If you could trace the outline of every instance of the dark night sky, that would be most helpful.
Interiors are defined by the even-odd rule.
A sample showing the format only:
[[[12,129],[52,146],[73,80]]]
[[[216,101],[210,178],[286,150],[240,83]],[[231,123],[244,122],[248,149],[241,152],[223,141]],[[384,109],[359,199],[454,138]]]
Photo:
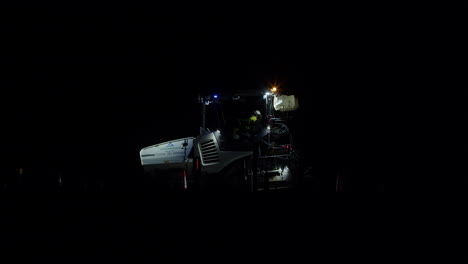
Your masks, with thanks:
[[[411,43],[411,33],[399,31],[395,21],[379,19],[379,14],[364,16],[329,14],[316,15],[291,12],[277,19],[270,19],[264,15],[242,16],[238,14],[186,16],[182,14],[170,15],[161,10],[134,8],[104,10],[84,10],[49,8],[27,8],[14,10],[19,16],[11,15],[4,19],[1,30],[7,45],[3,50],[1,62],[5,69],[1,77],[3,118],[7,120],[4,132],[2,152],[12,164],[26,164],[39,163],[70,165],[77,164],[80,168],[123,161],[138,167],[138,149],[162,141],[196,134],[198,129],[198,115],[194,97],[201,91],[228,91],[232,89],[261,89],[276,81],[286,89],[300,96],[301,108],[298,114],[302,117],[298,134],[303,150],[310,147],[312,151],[303,152],[309,159],[324,163],[353,163],[358,149],[378,148],[383,146],[382,137],[392,130],[389,106],[399,91],[395,84],[408,74],[407,68],[403,67],[401,54],[414,48]]]

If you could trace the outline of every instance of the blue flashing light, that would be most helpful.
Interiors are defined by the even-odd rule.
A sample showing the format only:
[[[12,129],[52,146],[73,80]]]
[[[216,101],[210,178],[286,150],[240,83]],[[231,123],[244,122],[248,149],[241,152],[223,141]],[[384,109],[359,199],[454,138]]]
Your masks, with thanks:
[[[213,96],[216,100],[218,97],[218,95],[216,94]]]

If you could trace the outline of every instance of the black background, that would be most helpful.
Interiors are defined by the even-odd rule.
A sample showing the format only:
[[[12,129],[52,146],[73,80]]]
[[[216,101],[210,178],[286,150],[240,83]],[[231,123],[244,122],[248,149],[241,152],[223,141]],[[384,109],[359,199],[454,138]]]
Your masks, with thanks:
[[[235,89],[262,89],[274,83],[299,97],[296,145],[304,160],[329,183],[324,191],[334,192],[334,181],[337,169],[344,169],[353,180],[346,190],[371,191],[374,183],[391,179],[407,189],[407,176],[421,168],[415,152],[422,147],[420,131],[413,129],[423,122],[423,110],[416,103],[425,100],[419,80],[426,77],[422,65],[431,63],[427,34],[437,27],[416,15],[422,12],[420,8],[399,8],[363,6],[301,7],[231,7],[213,11],[207,7],[183,11],[178,7],[123,5],[84,7],[40,4],[2,9],[1,91],[1,147],[3,172],[22,167],[35,173],[31,174],[34,191],[48,190],[47,177],[57,170],[62,170],[64,185],[77,186],[82,182],[104,179],[106,190],[124,191],[135,190],[141,176],[138,151],[143,147],[163,141],[197,134],[199,122],[195,95],[204,91],[221,93]],[[291,194],[264,195],[196,198],[184,196],[159,197],[120,193],[124,199],[117,199],[115,194],[42,200],[34,194],[23,203],[14,197],[14,206],[3,210],[7,228],[2,237],[7,249],[14,248],[36,257],[46,255],[61,261],[71,255],[75,261],[119,259],[125,261],[193,258],[223,260],[228,256],[243,262],[251,253],[261,260],[268,256],[289,261],[295,257],[318,253],[332,259],[342,249],[363,241],[359,250],[345,253],[347,257],[360,259],[369,252],[376,252],[384,256],[414,252],[411,238],[405,245],[385,247],[379,241],[398,236],[398,225],[414,227],[420,226],[390,213],[378,212],[379,204],[364,213],[354,208],[330,203],[333,199]]]

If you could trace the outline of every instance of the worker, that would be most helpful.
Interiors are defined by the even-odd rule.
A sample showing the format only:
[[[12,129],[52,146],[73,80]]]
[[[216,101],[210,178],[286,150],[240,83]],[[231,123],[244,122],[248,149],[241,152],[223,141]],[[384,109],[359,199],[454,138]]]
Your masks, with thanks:
[[[252,161],[252,169],[253,173],[252,178],[252,187],[255,191],[257,188],[257,181],[258,163],[258,159],[260,155],[260,144],[262,135],[261,134],[263,123],[261,119],[261,113],[259,110],[255,110],[250,117],[248,123],[250,135],[249,140],[250,147],[253,152]],[[265,188],[268,189],[268,182],[267,177],[265,183]]]
[[[260,111],[255,109],[249,119],[249,128],[250,132],[253,137],[257,136],[260,132],[262,125],[261,118],[262,116]]]
[[[258,132],[260,123],[261,123],[261,112],[258,110],[254,110],[248,118],[246,119],[237,120],[235,127],[233,130],[233,139],[237,140],[242,138],[240,137],[242,137],[247,140],[251,140]]]
[[[258,122],[261,117],[261,112],[259,110],[255,110],[250,117],[249,120],[250,123],[255,123],[257,120]]]

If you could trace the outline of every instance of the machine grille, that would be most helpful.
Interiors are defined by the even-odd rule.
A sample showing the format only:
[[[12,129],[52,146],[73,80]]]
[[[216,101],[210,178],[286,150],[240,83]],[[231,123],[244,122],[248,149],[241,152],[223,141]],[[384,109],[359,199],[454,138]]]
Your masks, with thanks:
[[[213,139],[204,142],[199,145],[200,147],[201,157],[204,164],[211,164],[216,163],[220,161],[219,155],[216,144],[215,143]]]

